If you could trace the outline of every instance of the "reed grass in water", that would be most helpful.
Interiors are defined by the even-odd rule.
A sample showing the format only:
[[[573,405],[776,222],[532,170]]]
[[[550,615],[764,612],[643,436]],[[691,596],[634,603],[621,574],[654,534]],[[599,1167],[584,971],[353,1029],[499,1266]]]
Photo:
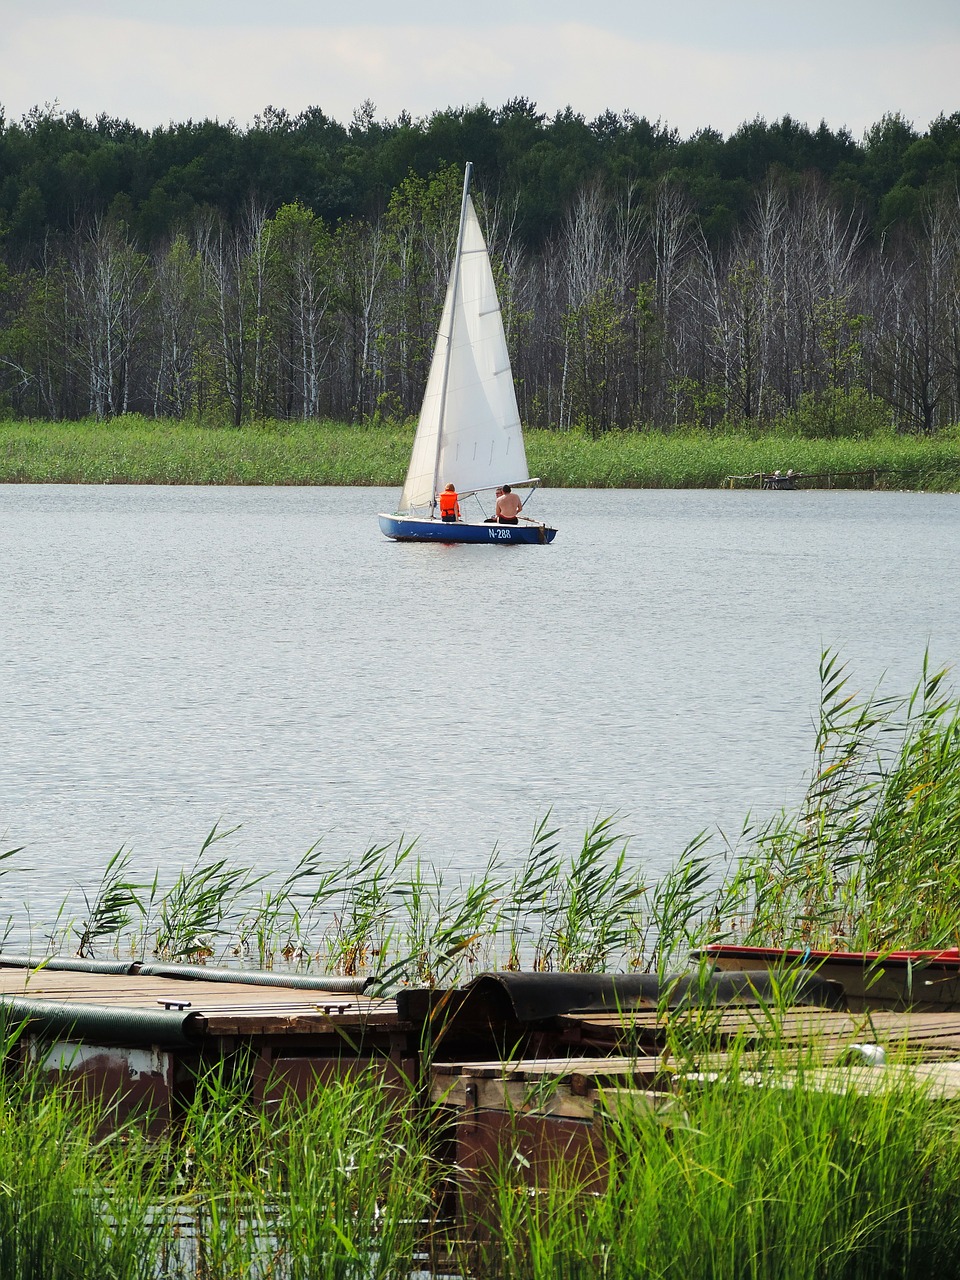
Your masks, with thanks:
[[[213,828],[194,864],[165,889],[133,880],[128,850],[116,853],[77,918],[64,903],[54,924],[44,926],[42,949],[91,956],[111,955],[287,968],[380,978],[388,989],[404,984],[450,986],[486,969],[673,971],[687,967],[690,950],[711,941],[866,950],[938,948],[960,945],[960,706],[943,673],[924,666],[918,687],[907,696],[858,696],[837,657],[827,653],[821,663],[821,703],[810,783],[800,808],[746,828],[735,846],[705,834],[694,838],[665,876],[647,877],[611,817],[600,817],[571,849],[548,816],[536,824],[527,854],[507,866],[497,850],[470,880],[420,860],[415,842],[372,846],[355,859],[329,856],[320,844],[308,850],[292,870],[267,878],[223,852],[229,832]],[[7,899],[15,891],[18,849],[0,855]],[[11,916],[4,946],[39,949],[18,935]]]
[[[869,1097],[804,1087],[802,1070],[789,1087],[755,1087],[734,1063],[722,1085],[706,1088],[697,1079],[679,1087],[674,1097],[660,1108],[611,1097],[601,1150],[589,1191],[584,1191],[584,1169],[555,1163],[540,1194],[530,1195],[521,1164],[508,1154],[493,1180],[486,1241],[474,1259],[474,1273],[495,1280],[675,1277],[685,1280],[807,1280],[811,1279],[886,1280],[907,1276],[960,1274],[960,1231],[955,1214],[960,1133],[955,1112],[935,1106],[913,1087],[897,1088]]]
[[[224,1067],[203,1076],[180,1126],[148,1141],[135,1125],[116,1125],[108,1098],[83,1105],[28,1064],[21,1075],[0,1074],[0,1276],[55,1278],[357,1280],[438,1275],[510,1280],[677,1277],[687,1280],[889,1280],[909,1275],[960,1277],[960,1116],[956,1103],[935,1099],[892,1062],[874,1093],[858,1093],[819,1047],[792,1048],[781,1029],[791,992],[784,987],[760,1013],[761,1041],[715,1053],[709,1009],[673,1014],[667,1035],[673,1087],[658,1099],[630,1091],[605,1094],[591,1156],[555,1163],[533,1180],[520,1129],[481,1187],[481,1230],[465,1236],[444,1214],[444,1194],[459,1173],[430,1139],[441,1117],[419,1114],[407,1086],[379,1071],[330,1081],[300,1101],[274,1079],[257,1107]],[[942,672],[924,668],[918,687],[906,697],[858,696],[835,655],[821,661],[822,696],[810,786],[798,812],[779,815],[718,856],[704,839],[695,840],[667,876],[648,884],[609,819],[600,819],[571,850],[547,818],[536,826],[527,858],[511,873],[494,854],[472,883],[453,881],[418,861],[415,845],[373,846],[352,868],[312,848],[286,876],[268,886],[249,868],[231,865],[214,827],[189,878],[166,891],[131,881],[127,855],[115,854],[78,920],[58,925],[61,950],[204,957],[390,976],[390,982],[460,982],[482,965],[668,969],[686,965],[689,949],[713,938],[858,947],[937,946],[960,942],[960,707]],[[12,849],[0,862],[8,886],[17,866]]]
[[[598,1116],[596,1153],[578,1162],[557,1161],[533,1178],[520,1133],[477,1187],[480,1219],[465,1232],[448,1217],[442,1194],[458,1171],[441,1157],[404,1092],[375,1074],[321,1084],[306,1101],[269,1086],[274,1105],[258,1106],[219,1069],[203,1077],[182,1125],[147,1141],[135,1125],[113,1125],[108,1100],[79,1103],[65,1088],[47,1084],[36,1070],[0,1078],[0,1275],[58,1280],[395,1280],[432,1275],[490,1280],[630,1280],[646,1276],[706,1280],[890,1280],[909,1275],[960,1276],[960,1127],[955,1105],[944,1106],[904,1079],[871,1095],[811,1087],[820,1063],[790,1061],[779,1049],[766,1057],[761,1088],[755,1060],[733,1051],[715,1083],[707,1087],[693,1051],[678,1059],[674,1091],[655,1105],[636,1093],[607,1093]]]
[[[413,440],[413,424],[348,425],[329,422],[292,423],[269,421],[229,428],[126,415],[108,422],[0,422],[0,483],[46,483],[220,485],[402,485]],[[531,430],[524,435],[530,474],[540,476],[547,487],[604,488],[714,488],[731,476],[791,469],[800,473],[837,476],[836,484],[857,486],[866,482],[843,473],[872,473],[866,483],[882,488],[948,491],[960,490],[960,431],[956,429],[927,438],[883,432],[866,436],[817,439],[779,429],[753,432],[681,428],[674,431],[616,431],[595,437],[586,432]]]

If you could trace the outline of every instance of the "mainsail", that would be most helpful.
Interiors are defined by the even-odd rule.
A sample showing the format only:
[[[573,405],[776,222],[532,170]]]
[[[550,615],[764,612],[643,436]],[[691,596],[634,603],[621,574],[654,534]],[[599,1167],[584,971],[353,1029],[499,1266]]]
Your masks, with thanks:
[[[459,492],[524,482],[528,475],[518,409],[503,325],[487,248],[468,190],[471,167],[467,167],[457,253],[452,270],[408,471],[399,504],[400,513],[434,508],[437,490],[452,482]]]

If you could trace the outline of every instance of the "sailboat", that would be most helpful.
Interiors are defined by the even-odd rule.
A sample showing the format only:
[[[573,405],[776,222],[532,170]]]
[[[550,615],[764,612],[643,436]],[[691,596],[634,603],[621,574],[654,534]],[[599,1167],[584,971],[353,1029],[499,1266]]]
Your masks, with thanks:
[[[379,514],[380,529],[389,538],[404,541],[466,542],[502,545],[553,542],[557,530],[520,514],[517,525],[484,520],[481,495],[492,496],[500,486],[534,491],[540,479],[529,477],[514,384],[489,254],[470,195],[472,164],[466,164],[457,246],[408,470],[396,514]],[[481,515],[475,520],[443,521],[439,514],[439,492],[453,484],[461,504],[474,497]]]

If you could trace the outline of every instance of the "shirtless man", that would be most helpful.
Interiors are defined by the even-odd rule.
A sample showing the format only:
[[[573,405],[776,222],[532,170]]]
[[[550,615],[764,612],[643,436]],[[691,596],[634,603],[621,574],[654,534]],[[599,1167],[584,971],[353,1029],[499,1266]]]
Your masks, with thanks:
[[[521,523],[517,519],[524,505],[507,483],[503,488],[503,492],[497,500],[497,519],[500,525],[517,525]]]
[[[497,520],[500,525],[519,525],[518,517],[525,505],[507,483],[503,488],[503,492],[497,500]]]
[[[519,523],[518,518],[523,505],[518,495],[513,493],[509,485],[504,485],[501,496],[497,498],[496,509],[498,523],[515,525]]]
[[[494,514],[486,518],[484,522],[487,523],[498,523],[498,518],[495,510]],[[502,487],[496,487],[495,500],[498,502],[503,493]]]

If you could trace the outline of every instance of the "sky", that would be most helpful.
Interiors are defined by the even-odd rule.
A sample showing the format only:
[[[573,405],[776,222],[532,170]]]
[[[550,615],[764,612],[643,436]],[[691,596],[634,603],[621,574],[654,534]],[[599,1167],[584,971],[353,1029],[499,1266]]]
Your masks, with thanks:
[[[91,120],[102,113],[148,127],[210,117],[247,127],[268,104],[294,115],[312,105],[345,124],[364,102],[372,102],[378,120],[390,121],[404,111],[419,119],[451,106],[500,106],[517,96],[527,98],[548,116],[568,106],[590,120],[607,110],[645,116],[687,136],[707,126],[728,135],[747,119],[793,117],[808,124],[847,128],[857,139],[886,113],[898,112],[922,130],[939,114],[960,111],[960,3],[956,0],[665,0],[486,0],[479,4],[417,0],[184,0],[0,0],[0,103],[9,121],[37,106],[76,110]]]

